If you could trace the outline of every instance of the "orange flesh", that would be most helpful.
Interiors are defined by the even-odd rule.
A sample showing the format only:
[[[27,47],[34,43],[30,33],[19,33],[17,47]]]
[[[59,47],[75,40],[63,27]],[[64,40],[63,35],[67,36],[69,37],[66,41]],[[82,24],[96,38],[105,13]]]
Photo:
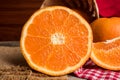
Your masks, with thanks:
[[[81,58],[85,56],[87,54],[88,48],[88,32],[86,28],[83,24],[81,24],[77,18],[67,12],[63,10],[55,10],[51,12],[49,11],[44,12],[35,17],[33,21],[30,25],[28,29],[27,36],[25,40],[25,46],[26,50],[30,56],[31,60],[37,65],[39,66],[43,66],[48,69],[58,71],[63,70],[67,67],[69,66],[73,66],[80,62]],[[56,42],[54,42],[54,40],[59,40]],[[51,37],[52,35],[53,37],[53,38]]]
[[[118,40],[108,43],[95,43],[94,45],[94,49],[93,47],[94,54],[97,58],[97,59],[106,64],[108,64],[112,66],[120,66],[120,40]]]

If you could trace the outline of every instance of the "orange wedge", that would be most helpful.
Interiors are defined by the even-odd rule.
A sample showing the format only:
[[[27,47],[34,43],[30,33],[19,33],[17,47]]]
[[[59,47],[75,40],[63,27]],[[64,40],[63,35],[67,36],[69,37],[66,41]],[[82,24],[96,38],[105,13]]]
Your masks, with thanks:
[[[105,41],[107,42],[98,42],[93,44],[93,47],[91,57],[92,61],[98,65],[99,66],[106,69],[113,70],[120,70],[120,37],[115,38],[110,40]]]

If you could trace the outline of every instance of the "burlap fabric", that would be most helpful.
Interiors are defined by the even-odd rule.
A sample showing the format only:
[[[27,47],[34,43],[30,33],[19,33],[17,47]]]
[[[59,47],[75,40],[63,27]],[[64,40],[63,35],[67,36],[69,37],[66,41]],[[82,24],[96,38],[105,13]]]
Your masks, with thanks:
[[[72,73],[67,75],[55,77],[46,75],[46,74],[41,73],[34,70],[30,68],[26,61],[25,60],[22,54],[21,53],[19,45],[19,41],[13,41],[9,42],[0,42],[0,80],[85,80],[83,79],[78,78]]]
[[[67,75],[63,76],[55,77],[49,76],[36,71],[35,71],[29,67],[25,60],[20,51],[20,48],[19,47],[7,46],[0,46],[0,80],[68,80],[68,76]]]

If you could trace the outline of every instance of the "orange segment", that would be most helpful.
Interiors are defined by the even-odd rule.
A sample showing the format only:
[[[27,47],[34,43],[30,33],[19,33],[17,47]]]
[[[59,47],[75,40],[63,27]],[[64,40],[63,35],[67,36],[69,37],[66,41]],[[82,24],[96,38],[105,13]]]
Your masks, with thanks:
[[[37,51],[32,54],[31,55],[31,59],[34,63],[35,64],[38,66],[46,67],[44,66],[47,64],[47,60],[49,56],[53,53],[52,51],[52,47],[47,45],[46,44],[43,48],[42,46],[42,49],[38,49],[38,51]],[[44,50],[45,49],[47,50]]]
[[[48,56],[46,67],[51,70],[58,71],[64,70],[68,65],[67,64],[66,60],[65,56],[66,58],[64,50],[64,46],[58,46],[60,45],[56,46],[52,46],[52,51],[50,56],[49,54],[49,58]]]
[[[55,27],[56,25],[57,31],[59,28],[57,28],[58,27],[64,24],[64,21],[68,18],[69,14],[68,12],[62,9],[57,9],[53,11],[52,11],[51,15],[52,13],[52,18],[53,24]]]
[[[34,69],[40,72],[50,75],[57,76],[66,74],[70,73],[74,71],[80,67],[85,64],[85,63],[88,59],[90,55],[92,43],[92,32],[90,27],[86,20],[77,13],[70,9],[66,7],[58,6],[52,6],[54,7],[49,7],[42,9],[41,9],[34,13],[28,21],[24,26],[22,32],[20,43],[21,50],[28,64]]]
[[[50,43],[49,39],[47,38],[33,37],[34,36],[30,37],[32,36],[26,36],[25,43],[23,43],[27,45],[25,45],[25,49],[26,49],[29,54],[30,52],[30,54],[35,52],[40,49],[42,49],[42,48]]]
[[[54,23],[53,22],[52,15],[51,11],[44,11],[46,12],[42,12],[40,15],[36,15],[34,20],[33,21],[34,24],[38,25],[38,28],[36,29],[40,29],[42,32],[46,31],[51,34],[52,33],[56,32],[55,31]],[[51,30],[51,28],[52,28],[52,29]]]
[[[69,67],[71,66],[75,66],[77,64],[81,61],[81,56],[78,55],[78,53],[76,53],[67,46],[66,46],[65,50],[66,48],[65,52],[66,56],[65,54],[66,58],[66,61]]]
[[[28,30],[28,35],[36,37],[34,36],[38,37],[36,36],[41,37],[48,37],[50,35],[48,31],[46,30],[48,29],[43,29],[45,28],[40,26],[40,25],[33,23],[34,24],[30,24]]]
[[[91,56],[91,58],[97,65],[106,69],[115,70],[120,70],[120,56],[119,58],[120,54],[120,38],[116,38],[111,40],[110,40],[106,42],[99,42],[92,44],[94,45],[93,48]]]

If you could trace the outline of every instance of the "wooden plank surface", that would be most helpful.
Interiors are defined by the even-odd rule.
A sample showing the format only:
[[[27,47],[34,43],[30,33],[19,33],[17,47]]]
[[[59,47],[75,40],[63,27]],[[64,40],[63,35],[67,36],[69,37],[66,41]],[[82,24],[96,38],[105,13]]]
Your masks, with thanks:
[[[15,40],[19,41],[20,36],[21,32],[21,30],[23,26],[25,23],[34,12],[39,9],[43,1],[44,0],[1,0],[0,3],[0,41],[17,41]]]

